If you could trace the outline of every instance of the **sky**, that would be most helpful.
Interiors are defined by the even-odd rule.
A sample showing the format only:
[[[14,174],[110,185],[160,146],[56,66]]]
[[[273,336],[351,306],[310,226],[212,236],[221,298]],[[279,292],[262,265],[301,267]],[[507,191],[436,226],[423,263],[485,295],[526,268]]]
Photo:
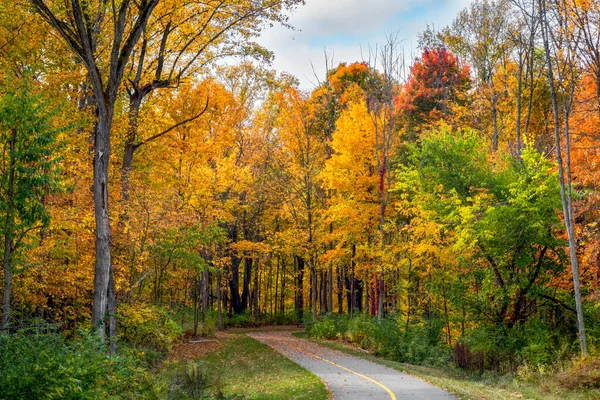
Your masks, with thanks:
[[[385,43],[387,35],[396,34],[407,55],[415,54],[417,46],[417,35],[429,25],[439,29],[449,25],[460,10],[468,6],[471,0],[306,0],[306,4],[298,8],[291,16],[289,22],[296,30],[291,30],[281,26],[274,26],[265,29],[258,42],[274,53],[275,57],[273,67],[279,72],[289,72],[299,79],[301,88],[307,90],[313,89],[317,82],[311,63],[321,80],[325,74],[324,51],[333,56],[334,64],[366,60],[368,56],[369,46]]]

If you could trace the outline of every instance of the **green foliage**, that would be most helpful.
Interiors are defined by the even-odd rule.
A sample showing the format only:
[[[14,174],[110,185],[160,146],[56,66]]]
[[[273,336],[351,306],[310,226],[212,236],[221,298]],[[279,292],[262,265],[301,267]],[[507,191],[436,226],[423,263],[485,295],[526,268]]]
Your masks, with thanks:
[[[252,322],[252,317],[249,310],[245,310],[243,313],[237,314],[232,314],[231,316],[227,316],[225,320],[225,325],[231,327],[242,328],[249,327]]]
[[[407,362],[420,365],[445,365],[449,359],[449,348],[442,344],[441,337],[443,326],[442,321],[434,320],[429,323],[414,327],[404,332],[400,330],[400,322],[392,318],[386,318],[378,323],[377,318],[363,314],[359,314],[351,318],[346,315],[329,315],[312,325],[309,330],[311,337],[319,339],[343,339],[377,355],[393,361]]]
[[[270,322],[275,325],[288,325],[295,324],[297,321],[297,315],[295,311],[288,311],[284,313],[277,313],[271,318]]]
[[[170,350],[172,346],[178,339],[182,333],[182,329],[171,317],[169,313],[165,308],[138,304],[133,305],[125,304],[121,304],[117,310],[119,326],[120,338],[125,341],[135,346],[146,348],[165,354]]]
[[[474,131],[453,131],[447,127],[424,137],[411,151],[408,164],[399,170],[396,192],[405,200],[405,230],[411,242],[407,255],[412,261],[413,283],[426,276],[428,296],[441,296],[450,303],[449,309],[463,313],[465,319],[470,322],[472,333],[467,329],[467,342],[473,352],[485,354],[486,367],[504,368],[503,363],[516,363],[516,355],[539,362],[548,362],[540,355],[558,342],[541,329],[538,342],[528,340],[534,325],[527,325],[531,314],[527,308],[536,302],[538,308],[545,307],[557,294],[549,289],[549,283],[563,273],[565,257],[560,233],[561,225],[557,212],[561,206],[557,179],[551,162],[532,148],[525,148],[519,159],[499,152],[493,158],[487,154],[485,141]],[[429,300],[422,302],[424,308],[416,310],[417,315],[430,315]],[[549,322],[543,322],[548,330],[554,329]],[[430,265],[440,266],[431,270]],[[423,357],[410,355],[418,360]]]
[[[342,337],[347,328],[347,317],[343,315],[338,316],[336,315],[329,315],[322,320],[315,323],[310,326],[310,335],[316,339],[338,339]]]
[[[45,195],[60,192],[59,175],[60,158],[58,152],[62,145],[58,139],[61,129],[57,129],[52,126],[54,111],[48,108],[50,103],[41,96],[33,93],[31,79],[27,73],[23,78],[17,80],[19,84],[0,97],[0,142],[6,145],[0,159],[0,213],[4,216],[11,207],[13,213],[7,226],[2,228],[14,238],[13,249],[16,250],[28,243],[24,239],[36,228],[47,227],[50,221],[50,216],[44,203]],[[11,177],[11,170],[14,175],[12,179],[12,192],[9,197],[9,181]]]
[[[216,311],[211,311],[206,314],[203,319],[199,321],[198,326],[198,335],[205,337],[214,337],[216,333],[218,325],[218,315]]]
[[[200,249],[211,245],[224,243],[226,236],[225,230],[216,225],[210,225],[206,227],[199,225],[194,225],[189,227],[183,226],[177,228],[162,230],[154,245],[149,248],[156,260],[164,265],[174,264],[182,268],[197,269],[202,270],[208,268],[208,264]]]
[[[97,338],[85,335],[77,341],[68,342],[60,335],[0,335],[0,399],[22,400],[31,399],[96,399],[100,398],[127,399],[152,396],[152,387],[147,375],[135,358],[121,355],[115,356],[107,355],[104,347]]]

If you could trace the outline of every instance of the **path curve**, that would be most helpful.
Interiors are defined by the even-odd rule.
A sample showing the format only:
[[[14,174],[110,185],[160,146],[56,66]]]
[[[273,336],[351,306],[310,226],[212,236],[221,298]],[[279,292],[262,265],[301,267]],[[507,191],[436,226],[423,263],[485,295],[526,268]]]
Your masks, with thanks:
[[[307,340],[295,337],[290,331],[270,331],[268,332],[253,332],[248,335],[270,346],[287,357],[313,373],[323,380],[333,394],[335,400],[390,400],[413,399],[425,400],[456,399],[445,391],[423,381],[401,372],[357,357],[350,356],[334,350],[320,346]]]

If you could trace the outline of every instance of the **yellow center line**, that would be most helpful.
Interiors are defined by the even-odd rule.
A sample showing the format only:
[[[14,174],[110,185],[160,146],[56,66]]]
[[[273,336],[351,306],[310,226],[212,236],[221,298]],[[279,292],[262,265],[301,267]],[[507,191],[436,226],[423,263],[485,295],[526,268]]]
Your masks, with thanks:
[[[392,400],[397,400],[395,394],[388,388],[381,383],[369,377],[362,374],[340,365],[332,361],[323,358],[314,354],[304,351],[313,357],[322,361],[324,361],[337,367],[356,375],[373,383],[384,389],[390,396]]]

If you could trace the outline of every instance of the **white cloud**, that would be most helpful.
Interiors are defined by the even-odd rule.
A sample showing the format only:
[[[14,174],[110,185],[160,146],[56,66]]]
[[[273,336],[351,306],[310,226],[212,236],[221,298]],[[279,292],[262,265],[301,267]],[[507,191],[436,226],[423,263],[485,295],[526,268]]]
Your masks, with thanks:
[[[470,0],[308,0],[291,17],[289,22],[298,30],[289,30],[280,26],[275,26],[265,30],[259,42],[275,54],[274,69],[291,73],[299,78],[303,89],[311,89],[315,80],[311,65],[311,60],[321,79],[324,74],[324,50],[335,53],[335,63],[358,61],[367,56],[368,46],[384,42],[387,34],[397,31],[408,56],[416,48],[417,34],[426,28],[428,23],[440,28],[451,23],[458,11],[468,5]]]
[[[342,33],[348,33],[357,34],[370,32],[400,12],[407,9],[412,5],[419,2],[419,0],[371,0],[367,2],[363,0],[309,0],[305,6],[301,7],[293,17],[293,22],[298,24],[306,35],[314,36],[327,35],[336,35]]]

